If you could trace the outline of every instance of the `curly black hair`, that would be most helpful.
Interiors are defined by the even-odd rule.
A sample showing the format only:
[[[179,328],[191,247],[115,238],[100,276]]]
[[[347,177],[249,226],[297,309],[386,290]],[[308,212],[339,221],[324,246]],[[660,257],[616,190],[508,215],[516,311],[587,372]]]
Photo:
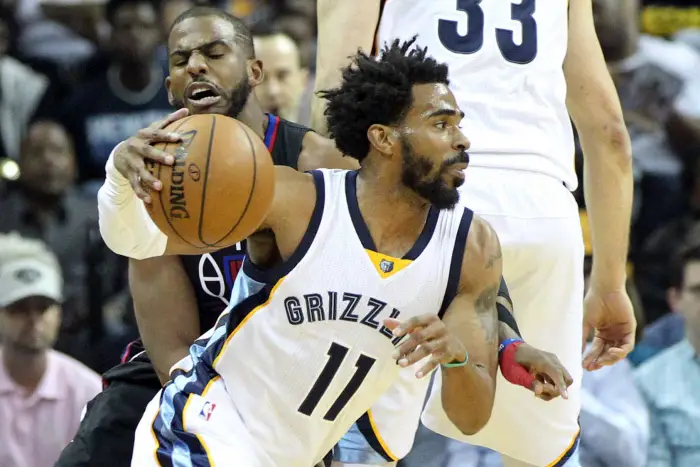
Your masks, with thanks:
[[[427,49],[414,46],[417,36],[403,43],[397,39],[389,45],[385,45],[378,59],[360,51],[353,57],[351,64],[342,70],[342,84],[335,89],[320,91],[319,95],[328,101],[324,114],[327,118],[330,136],[334,139],[337,147],[342,153],[362,161],[369,151],[369,142],[367,132],[370,126],[375,124],[394,125],[402,121],[413,103],[412,89],[414,85],[433,83],[449,84],[447,65],[438,62],[427,54]]]

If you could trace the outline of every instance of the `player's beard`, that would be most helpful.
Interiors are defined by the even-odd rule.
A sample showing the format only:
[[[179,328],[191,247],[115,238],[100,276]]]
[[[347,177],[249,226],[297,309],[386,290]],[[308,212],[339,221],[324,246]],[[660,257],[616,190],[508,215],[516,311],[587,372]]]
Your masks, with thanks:
[[[469,159],[467,153],[463,151],[446,161],[442,162],[440,169],[435,175],[430,175],[434,168],[434,164],[429,158],[416,154],[412,146],[406,139],[402,138],[403,161],[402,182],[437,209],[453,209],[459,199],[459,194],[457,187],[463,183],[462,179],[457,179],[455,187],[449,187],[442,176],[453,165],[459,163],[468,163]]]
[[[237,118],[244,108],[252,92],[252,88],[249,83],[247,75],[244,75],[234,88],[232,88],[227,91],[219,88],[222,98],[229,103],[228,109],[223,114],[233,118]],[[178,110],[185,107],[184,97],[178,99],[174,99],[173,105],[177,111]],[[203,82],[208,82],[205,80],[199,80]]]

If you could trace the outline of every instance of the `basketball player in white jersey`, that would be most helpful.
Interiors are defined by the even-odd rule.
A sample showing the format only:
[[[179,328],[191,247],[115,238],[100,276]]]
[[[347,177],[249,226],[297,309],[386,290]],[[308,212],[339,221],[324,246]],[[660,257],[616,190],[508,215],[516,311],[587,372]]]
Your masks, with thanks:
[[[499,384],[493,416],[487,426],[475,436],[465,436],[445,417],[440,405],[441,380],[439,374],[423,418],[425,425],[443,435],[501,451],[506,467],[575,465],[580,401],[582,326],[595,329],[594,343],[582,365],[591,370],[620,361],[632,349],[636,324],[625,288],[625,269],[633,184],[630,145],[618,99],[603,58],[593,25],[591,0],[357,0],[348,2],[320,0],[318,6],[317,90],[337,84],[345,58],[359,48],[367,51],[395,38],[405,39],[418,35],[418,45],[427,46],[429,54],[449,65],[451,88],[466,115],[462,125],[472,138],[470,169],[460,190],[460,200],[491,223],[502,241],[504,256],[504,277],[509,286],[522,336],[532,345],[555,353],[575,378],[567,398],[545,403],[515,385]],[[591,286],[583,306],[583,247],[576,203],[569,192],[578,186],[573,162],[574,144],[569,114],[576,125],[585,154],[585,192],[592,233],[594,260]],[[324,129],[323,104],[316,102],[313,125],[318,131]],[[391,404],[391,391],[384,398]]]
[[[172,380],[149,405],[136,431],[132,466],[155,465],[232,465],[250,467],[308,467],[321,459],[383,392],[395,383],[427,389],[428,374],[441,365],[443,374],[442,399],[448,418],[464,432],[475,433],[487,423],[494,403],[498,326],[496,305],[502,270],[499,240],[489,225],[465,208],[455,208],[468,160],[469,142],[458,127],[463,115],[447,85],[447,68],[408,43],[395,42],[378,60],[360,54],[339,88],[327,92],[329,127],[339,149],[362,163],[359,171],[323,170],[305,174],[283,167],[276,167],[276,190],[272,208],[258,231],[272,230],[276,245],[248,238],[248,257],[234,287],[231,307],[221,316],[216,326],[200,338],[171,373]]]

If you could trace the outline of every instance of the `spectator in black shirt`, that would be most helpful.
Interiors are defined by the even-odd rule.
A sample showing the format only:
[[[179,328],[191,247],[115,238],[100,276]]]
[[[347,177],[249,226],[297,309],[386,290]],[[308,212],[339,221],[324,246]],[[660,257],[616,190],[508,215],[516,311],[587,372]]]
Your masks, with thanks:
[[[163,85],[165,74],[156,57],[156,51],[162,37],[160,20],[157,7],[150,0],[110,0],[106,7],[106,16],[112,27],[110,63],[106,70],[86,84],[79,86],[64,108],[66,121],[76,144],[80,182],[93,182],[98,188],[104,178],[104,165],[113,147],[153,121],[159,120],[170,111],[166,90]]]

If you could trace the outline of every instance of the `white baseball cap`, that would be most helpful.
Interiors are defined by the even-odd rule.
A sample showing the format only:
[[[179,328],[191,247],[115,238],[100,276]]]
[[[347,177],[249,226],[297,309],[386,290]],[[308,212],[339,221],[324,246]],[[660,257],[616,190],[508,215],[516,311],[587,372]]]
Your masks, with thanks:
[[[0,307],[5,307],[29,297],[45,297],[60,303],[63,299],[62,291],[63,283],[61,272],[45,262],[31,258],[21,258],[0,264]]]

